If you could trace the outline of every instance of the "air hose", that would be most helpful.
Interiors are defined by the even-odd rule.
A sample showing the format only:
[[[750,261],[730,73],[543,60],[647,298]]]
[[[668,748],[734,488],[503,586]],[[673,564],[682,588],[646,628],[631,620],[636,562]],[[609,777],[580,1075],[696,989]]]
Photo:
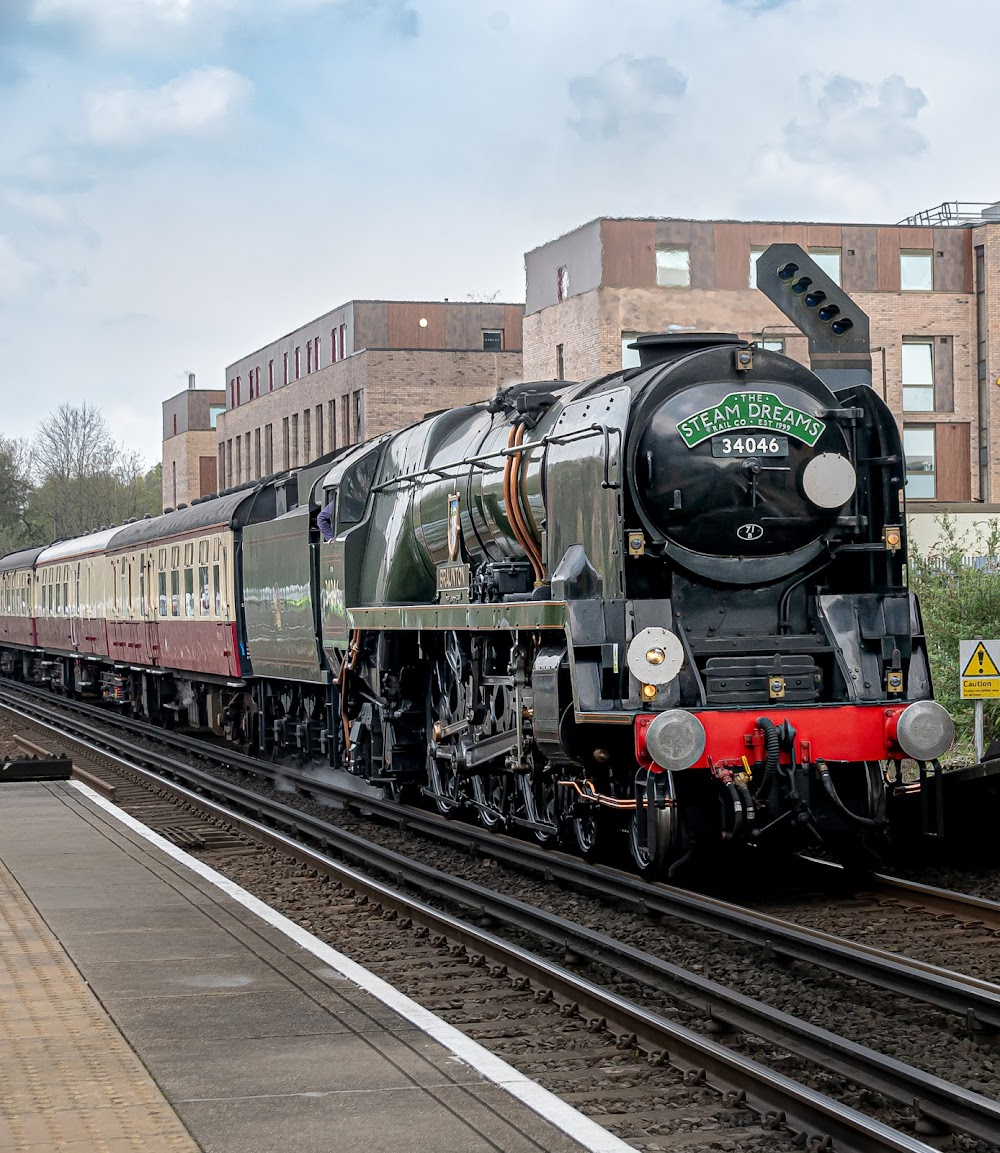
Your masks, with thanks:
[[[888,822],[884,819],[873,819],[864,817],[854,813],[845,806],[838,794],[835,787],[828,767],[825,762],[817,761],[816,766],[823,788],[834,807],[841,816],[850,823],[861,827],[883,829]]]
[[[780,740],[777,726],[767,717],[759,717],[756,722],[757,727],[763,731],[765,738],[765,770],[759,785],[753,794],[754,798],[765,796],[768,789],[778,769],[780,752]]]

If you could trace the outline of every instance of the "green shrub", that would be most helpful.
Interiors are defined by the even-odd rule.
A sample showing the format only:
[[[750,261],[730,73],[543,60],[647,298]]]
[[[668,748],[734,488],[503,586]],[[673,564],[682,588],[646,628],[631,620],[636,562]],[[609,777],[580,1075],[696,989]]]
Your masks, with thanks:
[[[987,639],[1000,637],[1000,529],[994,521],[976,524],[983,532],[974,539],[967,533],[960,533],[955,520],[946,513],[937,519],[940,535],[938,543],[925,554],[911,544],[909,550],[909,577],[911,589],[918,595],[930,659],[935,696],[956,719],[956,744],[944,760],[950,763],[974,762],[974,702],[960,700],[959,640],[980,636]],[[985,743],[1000,731],[1000,701],[985,701]],[[972,556],[986,557],[986,567],[978,567],[968,562]]]

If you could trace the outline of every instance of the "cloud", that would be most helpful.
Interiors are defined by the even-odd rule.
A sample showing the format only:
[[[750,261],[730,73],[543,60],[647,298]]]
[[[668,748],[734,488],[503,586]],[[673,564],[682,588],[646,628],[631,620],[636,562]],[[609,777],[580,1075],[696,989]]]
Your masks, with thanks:
[[[250,81],[239,73],[223,67],[204,67],[179,76],[156,88],[147,89],[127,88],[108,89],[93,93],[88,100],[87,116],[91,139],[97,143],[107,145],[126,145],[143,144],[154,138],[199,135],[216,128],[236,111],[248,97],[251,89]]]
[[[15,300],[39,288],[46,279],[45,273],[41,266],[18,255],[7,236],[0,234],[0,300]]]
[[[744,10],[754,13],[775,10],[779,8],[791,6],[797,0],[721,0],[725,6]]]
[[[914,156],[928,147],[926,139],[913,123],[928,101],[921,88],[907,85],[900,75],[889,76],[876,86],[841,74],[826,79],[816,92],[816,82],[803,78],[801,86],[804,97],[812,106],[805,115],[786,124],[784,130],[786,146],[791,157],[803,161],[837,161],[854,164],[891,156]]]
[[[569,126],[585,139],[611,139],[632,131],[662,130],[669,121],[686,89],[687,77],[661,57],[636,57],[629,54],[622,54],[606,62],[593,75],[572,77],[568,83],[569,96],[576,108],[576,116],[569,120]]]

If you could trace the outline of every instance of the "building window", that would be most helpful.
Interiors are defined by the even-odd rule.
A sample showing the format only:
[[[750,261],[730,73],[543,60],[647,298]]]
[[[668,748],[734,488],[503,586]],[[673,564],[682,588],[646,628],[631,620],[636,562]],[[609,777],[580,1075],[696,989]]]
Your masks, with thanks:
[[[309,374],[313,371],[312,356],[312,348],[313,350],[312,340],[308,340],[306,345],[307,359],[306,373]]]
[[[350,398],[346,393],[341,398],[341,427],[344,446],[351,445]]]
[[[239,374],[236,379],[236,403],[238,407],[242,402],[242,397],[241,393],[242,385],[241,377]]]
[[[172,503],[176,508],[177,500],[176,465],[176,462],[172,462]]]
[[[274,374],[273,365],[273,359],[268,361],[268,380],[269,392],[273,391]]]
[[[936,460],[935,429],[933,425],[905,425],[903,432],[903,442],[906,461],[906,499],[934,499],[936,495]]]
[[[173,413],[172,420],[172,435],[175,436],[177,435],[177,415]]]
[[[289,382],[289,374],[288,355],[287,352],[283,354],[283,381],[286,386]]]
[[[324,455],[325,448],[324,441],[324,414],[322,404],[318,404],[315,410],[315,424],[316,446],[317,456],[320,457]]]
[[[300,463],[299,454],[299,415],[294,413],[291,417],[291,455],[289,461],[289,467],[295,467]]]
[[[231,377],[229,388],[229,408],[235,408],[235,379]]]
[[[238,436],[234,438],[235,440],[235,476],[237,485],[242,483],[242,436]]]
[[[254,371],[255,379],[255,389],[256,395],[259,399],[260,393],[260,368],[261,367],[257,366]]]
[[[300,379],[301,371],[301,364],[300,347],[296,345],[294,352],[295,378],[296,380]]]
[[[337,442],[336,400],[330,400],[328,403],[328,417],[329,439],[330,451],[334,450],[338,447]]]
[[[636,332],[621,332],[621,365],[622,369],[626,369],[640,366],[639,350],[627,347],[634,342],[640,334]]]
[[[339,354],[341,359],[344,359],[346,355],[346,323],[339,326]]]
[[[555,351],[555,361],[556,359],[555,376],[555,380],[564,380],[564,348],[563,344],[557,344]]]
[[[274,470],[273,449],[273,427],[270,423],[265,426],[264,448],[265,454],[265,468],[268,475],[272,474]]]
[[[311,414],[309,408],[302,413],[303,450],[302,461],[303,465],[311,460]]]
[[[336,327],[331,330],[331,362],[337,362],[339,358],[338,353],[338,331]]]
[[[317,335],[314,341],[315,359],[315,368],[318,372],[321,366],[321,356],[320,352],[321,346],[321,338]]]
[[[809,249],[809,255],[824,273],[840,287],[841,281],[841,247],[818,247]]]
[[[359,443],[364,440],[364,419],[363,390],[358,390],[353,393],[354,423],[354,430],[355,440]]]
[[[933,291],[933,250],[900,250],[900,287],[902,291]]]
[[[216,429],[219,415],[225,412],[225,406],[212,405],[209,411],[210,429]]]
[[[260,428],[254,429],[254,452],[255,474],[259,479],[262,475],[261,432]]]
[[[503,340],[504,334],[503,330],[494,330],[482,330],[482,344],[483,350],[494,351],[499,351],[503,349]]]
[[[934,397],[933,346],[931,341],[904,339],[902,349],[902,372],[903,400],[902,407],[904,412],[930,412],[934,410]]]
[[[227,488],[226,475],[225,445],[220,444],[218,448],[218,486],[220,490]]]
[[[253,479],[251,472],[251,435],[249,431],[245,434],[245,453],[244,453],[246,465],[246,481]]]
[[[765,250],[765,247],[759,246],[751,246],[749,256],[748,281],[748,287],[754,289],[758,287],[757,278],[757,262],[759,258]]]
[[[285,417],[282,421],[282,439],[283,461],[283,468],[288,469],[291,465],[290,459],[289,428],[289,418]]]
[[[557,302],[561,302],[567,299],[569,295],[569,275],[567,266],[560,266],[557,270]]]
[[[664,246],[656,248],[656,282],[658,286],[679,287],[685,287],[690,286],[690,250],[685,246]]]

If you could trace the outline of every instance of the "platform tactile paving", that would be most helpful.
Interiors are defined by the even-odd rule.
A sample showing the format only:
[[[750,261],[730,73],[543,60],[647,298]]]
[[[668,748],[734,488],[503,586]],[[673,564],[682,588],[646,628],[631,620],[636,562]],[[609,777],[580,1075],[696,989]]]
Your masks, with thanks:
[[[0,1151],[98,1153],[197,1153],[198,1147],[9,871],[0,863]]]

